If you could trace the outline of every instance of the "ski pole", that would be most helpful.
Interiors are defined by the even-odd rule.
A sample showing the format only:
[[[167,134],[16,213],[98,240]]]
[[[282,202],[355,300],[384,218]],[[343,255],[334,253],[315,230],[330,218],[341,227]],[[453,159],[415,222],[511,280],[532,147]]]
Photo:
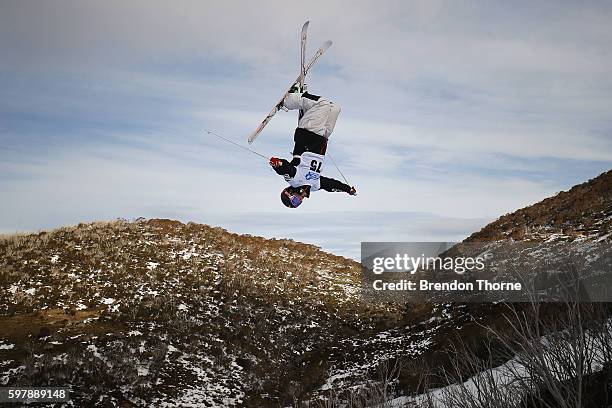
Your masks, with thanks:
[[[263,158],[267,160],[269,160],[269,158],[258,152],[245,146],[243,146],[216,133],[207,129],[204,129],[204,131],[219,138],[236,146],[242,149],[246,150]]]
[[[351,185],[346,178],[337,165],[335,161],[331,155],[329,154],[326,155],[331,159],[331,160],[337,170],[344,180],[347,185],[351,186]]]

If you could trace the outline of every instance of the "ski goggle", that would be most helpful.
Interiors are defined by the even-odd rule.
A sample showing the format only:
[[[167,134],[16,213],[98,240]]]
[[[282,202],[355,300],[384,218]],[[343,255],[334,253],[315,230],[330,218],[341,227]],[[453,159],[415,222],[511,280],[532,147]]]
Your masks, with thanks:
[[[302,202],[302,197],[299,195],[292,195],[286,191],[283,193],[288,196],[290,199],[291,205],[295,208],[299,206]]]

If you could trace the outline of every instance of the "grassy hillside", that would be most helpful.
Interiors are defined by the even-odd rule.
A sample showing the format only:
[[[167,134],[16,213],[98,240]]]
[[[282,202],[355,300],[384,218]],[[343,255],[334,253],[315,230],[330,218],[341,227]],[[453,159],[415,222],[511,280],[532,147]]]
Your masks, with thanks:
[[[600,237],[612,231],[612,169],[584,183],[574,186],[568,191],[563,191],[554,196],[543,200],[537,203],[501,217],[470,236],[466,241],[489,241],[510,238],[517,240],[538,240],[547,239],[553,234],[564,237],[569,240],[584,238]]]
[[[398,355],[418,355],[434,342],[435,327],[428,332],[409,330],[410,325],[427,315],[431,309],[367,303],[359,297],[360,267],[357,262],[325,253],[316,247],[287,240],[272,240],[229,233],[223,229],[165,220],[84,224],[32,235],[3,237],[0,243],[0,385],[71,385],[74,400],[86,403],[97,401],[103,405],[123,405],[204,403],[210,406],[274,406],[312,397],[346,385],[366,384],[379,363]]]

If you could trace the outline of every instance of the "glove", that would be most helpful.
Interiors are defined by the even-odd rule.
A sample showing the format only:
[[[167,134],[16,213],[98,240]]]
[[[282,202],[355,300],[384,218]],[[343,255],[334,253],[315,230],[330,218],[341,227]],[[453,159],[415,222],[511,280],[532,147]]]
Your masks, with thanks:
[[[284,107],[284,100],[282,101],[276,106],[277,110],[283,110],[287,111],[287,108]]]
[[[350,194],[348,195],[356,196],[357,194],[356,188],[353,186],[348,193]]]
[[[274,157],[272,157],[269,162],[272,167],[276,168],[281,166],[282,164],[282,163],[281,159]]]

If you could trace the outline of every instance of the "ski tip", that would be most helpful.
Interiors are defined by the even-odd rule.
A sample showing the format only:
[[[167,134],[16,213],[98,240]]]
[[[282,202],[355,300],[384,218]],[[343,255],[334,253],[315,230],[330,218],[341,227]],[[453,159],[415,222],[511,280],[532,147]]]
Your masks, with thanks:
[[[303,24],[303,28],[307,27],[309,24],[309,20],[308,20]]]
[[[334,43],[330,40],[327,40],[324,44],[323,48],[324,46],[324,48],[328,48]]]

